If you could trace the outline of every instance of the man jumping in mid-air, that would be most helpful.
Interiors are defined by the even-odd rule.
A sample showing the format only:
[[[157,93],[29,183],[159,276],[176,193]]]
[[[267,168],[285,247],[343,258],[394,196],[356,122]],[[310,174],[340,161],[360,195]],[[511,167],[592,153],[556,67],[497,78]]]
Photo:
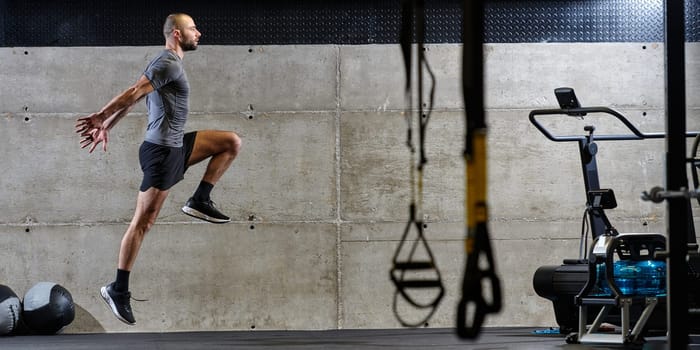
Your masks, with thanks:
[[[98,112],[77,120],[76,131],[82,138],[80,142],[82,148],[89,147],[91,153],[100,143],[106,152],[109,131],[145,96],[148,110],[148,124],[144,140],[139,151],[139,160],[144,174],[137,200],[135,212],[121,242],[116,280],[101,288],[101,295],[118,319],[133,326],[135,320],[130,306],[129,275],[145,235],[154,224],[171,187],[180,181],[188,167],[209,158],[207,167],[199,186],[181,210],[188,215],[214,223],[226,223],[231,219],[217,210],[210,198],[211,190],[239,153],[242,141],[237,134],[229,131],[208,130],[184,133],[189,103],[189,84],[182,62],[185,52],[195,50],[201,35],[190,16],[181,13],[169,15],[164,23],[165,48],[148,65],[136,83],[115,97]]]

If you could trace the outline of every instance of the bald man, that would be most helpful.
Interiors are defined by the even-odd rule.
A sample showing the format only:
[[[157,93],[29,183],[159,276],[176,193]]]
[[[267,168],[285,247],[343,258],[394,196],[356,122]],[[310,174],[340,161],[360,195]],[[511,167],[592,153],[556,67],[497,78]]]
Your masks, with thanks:
[[[115,281],[101,288],[101,295],[117,318],[127,324],[134,325],[135,321],[130,304],[129,275],[144,237],[154,224],[171,187],[180,181],[188,167],[208,159],[207,167],[199,186],[182,209],[185,214],[214,223],[226,223],[231,219],[216,209],[210,198],[211,190],[238,155],[241,145],[239,135],[229,131],[208,130],[184,133],[188,110],[189,84],[182,62],[185,52],[196,50],[201,35],[191,17],[185,14],[170,14],[164,23],[165,48],[148,65],[135,84],[116,96],[98,112],[77,120],[76,131],[82,137],[80,143],[82,148],[89,147],[90,154],[101,143],[104,152],[107,148],[108,132],[145,96],[148,110],[148,124],[145,134],[145,139],[139,150],[139,160],[144,174],[132,220],[122,239],[118,259],[117,273]]]

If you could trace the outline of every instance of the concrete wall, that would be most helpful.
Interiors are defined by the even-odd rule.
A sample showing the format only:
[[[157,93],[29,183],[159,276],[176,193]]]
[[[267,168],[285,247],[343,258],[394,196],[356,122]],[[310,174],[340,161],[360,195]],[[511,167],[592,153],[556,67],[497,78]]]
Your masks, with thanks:
[[[194,221],[178,211],[198,183],[204,166],[192,168],[184,181],[173,189],[156,226],[147,237],[130,280],[133,296],[147,302],[132,302],[138,325],[129,328],[113,318],[97,294],[100,286],[114,279],[119,241],[131,216],[141,176],[136,153],[145,128],[145,108],[142,104],[113,130],[107,153],[81,150],[73,130],[75,118],[100,109],[109,99],[133,82],[159,47],[61,48],[0,48],[0,150],[5,173],[0,178],[0,281],[22,294],[39,281],[56,281],[71,291],[79,313],[67,332],[179,331],[190,330],[380,328],[400,327],[391,309],[394,289],[388,278],[391,258],[407,221],[410,196],[402,63],[398,45],[366,46],[201,47],[184,58],[192,89],[189,130],[209,128],[236,130],[244,140],[242,153],[215,189],[212,197],[234,222],[216,226]],[[625,44],[503,44],[486,46],[487,117],[489,122],[489,190],[492,242],[504,293],[504,310],[486,320],[486,326],[556,326],[550,302],[536,296],[530,281],[537,267],[578,256],[580,220],[585,202],[576,145],[549,142],[527,122],[530,109],[557,107],[553,88],[573,86],[584,105],[614,106],[644,131],[664,131],[663,46],[657,43]],[[424,208],[428,237],[446,284],[446,297],[429,323],[431,327],[453,327],[463,268],[464,207],[463,120],[459,45],[429,45],[427,55],[437,77],[436,106],[428,132]],[[608,214],[622,232],[664,232],[664,206],[639,201],[640,192],[664,183],[664,142],[660,141],[600,143],[601,186],[615,188],[620,207]],[[687,49],[689,127],[698,127],[700,80],[699,47],[691,43]],[[587,122],[596,124],[600,133],[621,131],[603,120],[563,118],[551,126],[577,134]],[[418,320],[422,314],[399,303],[399,311],[409,320]]]

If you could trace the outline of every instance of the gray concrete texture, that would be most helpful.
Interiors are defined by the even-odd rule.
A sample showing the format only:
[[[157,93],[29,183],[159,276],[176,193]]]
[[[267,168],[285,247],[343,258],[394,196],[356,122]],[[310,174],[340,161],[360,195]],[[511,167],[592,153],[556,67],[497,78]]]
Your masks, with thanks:
[[[0,280],[21,295],[39,281],[56,281],[71,291],[79,313],[66,333],[257,329],[393,328],[401,326],[392,312],[393,287],[388,278],[391,259],[408,219],[410,154],[406,145],[405,80],[399,45],[358,46],[277,46],[243,47],[203,46],[186,56],[185,63],[192,88],[188,129],[234,129],[243,139],[242,153],[215,189],[212,197],[234,222],[219,226],[193,221],[178,210],[199,182],[204,166],[195,166],[172,191],[156,225],[147,237],[132,274],[131,287],[134,297],[148,301],[133,303],[138,325],[129,328],[113,318],[98,296],[98,287],[114,278],[119,241],[131,217],[141,176],[136,153],[145,128],[145,106],[140,105],[112,131],[108,152],[80,150],[73,128],[76,118],[100,109],[109,99],[135,81],[158,47],[34,48],[0,48],[0,147],[5,171],[0,180],[0,246]],[[556,326],[550,302],[535,295],[531,276],[538,267],[578,256],[581,217],[585,201],[576,145],[548,142],[526,119],[531,109],[557,107],[553,88],[573,86],[583,104],[615,107],[645,132],[664,131],[664,47],[658,43],[621,44],[495,44],[486,46],[490,226],[497,269],[504,288],[504,311],[486,318],[486,326]],[[426,54],[436,77],[435,105],[427,133],[423,210],[427,225],[425,231],[445,282],[446,296],[428,326],[453,327],[464,265],[464,164],[462,157],[464,130],[460,75],[461,45],[428,45]],[[608,214],[621,232],[665,232],[664,206],[640,201],[640,193],[664,182],[664,140],[599,142],[601,186],[615,188],[619,207]],[[700,46],[687,44],[688,127],[699,128]],[[580,133],[585,124],[596,124],[598,133],[622,133],[620,125],[592,116],[583,121],[572,118],[553,119],[548,126],[565,134]],[[405,319],[419,320],[424,312],[399,303],[399,311]]]

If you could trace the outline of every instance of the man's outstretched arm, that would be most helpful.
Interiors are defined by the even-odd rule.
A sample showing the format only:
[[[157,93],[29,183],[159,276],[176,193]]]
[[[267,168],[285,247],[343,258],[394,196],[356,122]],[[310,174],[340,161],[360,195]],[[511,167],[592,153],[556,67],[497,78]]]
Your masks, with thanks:
[[[122,119],[144,96],[153,91],[153,87],[147,77],[142,75],[135,84],[116,96],[99,111],[88,116],[79,118],[76,123],[75,130],[82,138],[80,144],[82,149],[91,145],[90,153],[96,148],[99,143],[103,143],[103,150],[106,151],[108,139],[108,131]]]

